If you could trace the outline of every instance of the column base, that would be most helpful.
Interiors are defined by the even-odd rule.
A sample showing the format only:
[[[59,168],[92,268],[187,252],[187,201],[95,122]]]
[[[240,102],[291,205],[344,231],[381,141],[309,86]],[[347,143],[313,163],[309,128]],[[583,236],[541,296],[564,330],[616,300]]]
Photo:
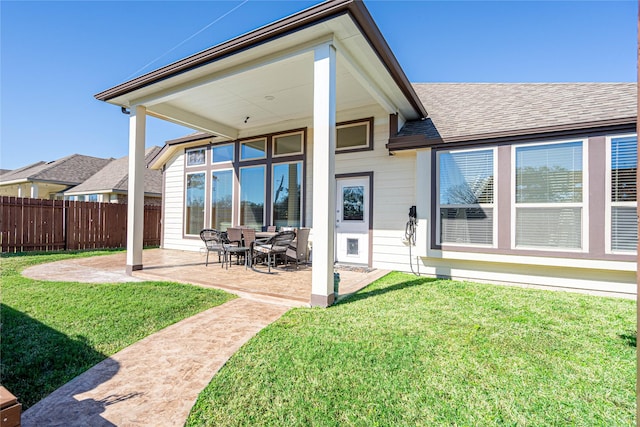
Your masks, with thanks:
[[[134,271],[138,271],[143,269],[143,265],[141,264],[137,264],[139,265],[126,265],[125,273],[131,276],[133,272]]]
[[[310,303],[311,307],[321,307],[325,308],[331,306],[335,301],[335,295],[332,293],[328,295],[318,295],[312,294],[311,296]]]

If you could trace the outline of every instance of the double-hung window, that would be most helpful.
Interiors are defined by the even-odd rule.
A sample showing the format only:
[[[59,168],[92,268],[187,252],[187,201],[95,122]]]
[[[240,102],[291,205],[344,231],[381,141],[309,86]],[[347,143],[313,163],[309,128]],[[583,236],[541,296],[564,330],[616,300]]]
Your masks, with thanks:
[[[514,146],[515,158],[515,220],[514,247],[525,248],[559,250],[585,250],[584,221],[583,217],[585,202],[585,179],[584,174],[586,159],[583,153],[583,140],[563,142]]]
[[[607,208],[608,224],[607,248],[608,252],[619,253],[635,253],[637,246],[637,234],[638,230],[636,209],[637,201],[637,186],[636,182],[637,160],[637,136],[633,135],[608,138],[608,193],[609,204]]]
[[[438,244],[489,246],[494,246],[494,216],[495,199],[494,192],[495,162],[495,149],[489,149],[457,151],[441,151],[437,155],[439,227]]]

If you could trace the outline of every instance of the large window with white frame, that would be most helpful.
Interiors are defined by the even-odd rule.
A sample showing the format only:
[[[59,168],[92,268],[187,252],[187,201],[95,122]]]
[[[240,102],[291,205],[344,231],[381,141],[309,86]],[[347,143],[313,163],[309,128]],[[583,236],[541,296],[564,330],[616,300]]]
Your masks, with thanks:
[[[494,246],[495,238],[495,200],[494,185],[496,173],[495,167],[495,148],[488,149],[447,151],[437,152],[438,203],[439,221],[438,244],[452,245]]]
[[[638,229],[637,216],[637,185],[636,181],[637,163],[637,135],[621,135],[607,138],[607,198],[608,202],[607,209],[607,252],[614,253],[636,253]]]
[[[518,248],[575,251],[586,250],[584,210],[587,196],[585,171],[586,159],[583,140],[537,144],[517,145],[513,147],[515,166],[513,170],[514,199],[515,219],[512,245]]]
[[[205,190],[206,180],[206,176],[205,172],[199,172],[195,173],[187,173],[186,178],[185,205],[185,234],[190,235],[197,235],[204,227]]]

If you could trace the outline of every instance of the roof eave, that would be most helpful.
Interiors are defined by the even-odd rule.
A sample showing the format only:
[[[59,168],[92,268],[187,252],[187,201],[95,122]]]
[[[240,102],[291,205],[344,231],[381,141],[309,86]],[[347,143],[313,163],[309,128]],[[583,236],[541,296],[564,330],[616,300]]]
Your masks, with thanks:
[[[94,95],[96,99],[107,102],[112,99],[196,68],[273,39],[278,38],[309,26],[343,14],[348,13],[366,37],[369,44],[382,62],[404,95],[421,118],[426,117],[428,113],[413,88],[367,9],[361,0],[330,0],[292,15],[173,63],[111,88]]]
[[[386,147],[391,152],[429,148],[436,148],[444,146],[488,144],[537,138],[574,134],[584,132],[607,132],[622,131],[636,126],[637,116],[605,120],[559,125],[499,132],[471,135],[466,135],[449,138],[428,138],[424,135],[397,136],[390,138]]]

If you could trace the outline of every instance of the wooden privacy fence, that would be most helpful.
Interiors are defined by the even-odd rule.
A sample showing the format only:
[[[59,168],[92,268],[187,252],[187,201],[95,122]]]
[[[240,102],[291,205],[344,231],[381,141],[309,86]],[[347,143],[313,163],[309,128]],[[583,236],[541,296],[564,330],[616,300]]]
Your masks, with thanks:
[[[10,252],[69,250],[111,248],[126,247],[127,208],[126,204],[49,200],[1,196],[0,201],[0,244],[3,253]],[[161,229],[161,206],[145,206],[143,242],[144,246],[159,246]]]

